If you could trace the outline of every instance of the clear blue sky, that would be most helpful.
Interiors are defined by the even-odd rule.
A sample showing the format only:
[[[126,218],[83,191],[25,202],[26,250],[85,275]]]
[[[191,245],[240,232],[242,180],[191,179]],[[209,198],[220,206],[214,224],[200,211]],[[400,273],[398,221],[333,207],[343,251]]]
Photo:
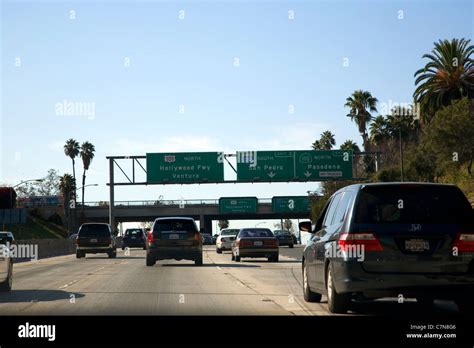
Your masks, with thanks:
[[[423,65],[422,54],[429,52],[437,39],[473,36],[473,1],[214,1],[170,2],[95,1],[79,2],[45,1],[32,2],[2,1],[1,14],[1,113],[1,163],[0,182],[14,184],[22,180],[44,176],[49,168],[56,168],[62,173],[71,171],[71,162],[63,153],[62,145],[70,137],[94,143],[97,151],[86,181],[101,184],[86,191],[86,200],[108,200],[107,182],[108,178],[107,155],[140,155],[149,152],[176,151],[223,151],[309,148],[321,132],[328,129],[335,133],[338,147],[347,138],[362,144],[357,129],[346,116],[345,98],[358,88],[368,90],[382,102],[410,102],[414,87],[413,73]],[[260,184],[181,186],[154,186],[117,189],[116,200],[153,199],[161,195],[166,199],[217,198],[221,196],[249,195],[263,197],[278,195],[305,195],[306,191],[317,187],[317,183],[303,184]],[[56,115],[56,104],[64,101],[96,103],[94,117]],[[290,10],[294,11],[294,20],[287,18]],[[234,67],[234,58],[239,58],[240,66]],[[294,114],[288,113],[289,105],[294,105]],[[184,19],[179,19],[180,10],[184,10]],[[75,11],[75,19],[70,19],[71,10]],[[346,56],[350,65],[342,66]],[[76,170],[80,173],[82,165],[78,163]],[[184,113],[179,112],[180,105],[184,105]],[[130,66],[124,64],[128,57]]]

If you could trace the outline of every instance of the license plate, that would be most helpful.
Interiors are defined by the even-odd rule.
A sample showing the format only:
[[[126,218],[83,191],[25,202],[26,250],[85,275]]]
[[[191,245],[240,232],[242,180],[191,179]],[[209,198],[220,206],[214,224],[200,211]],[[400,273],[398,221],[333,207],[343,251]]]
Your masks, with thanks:
[[[419,239],[412,239],[410,240],[406,240],[405,243],[405,249],[409,251],[423,252],[423,251],[431,249],[428,241],[427,240]]]
[[[179,235],[177,234],[170,234],[169,236],[169,240],[170,239],[176,240],[179,239]]]
[[[96,239],[90,239],[90,242],[92,243],[96,243],[99,241]]]
[[[254,241],[254,246],[262,246],[263,244],[263,242],[261,241]]]

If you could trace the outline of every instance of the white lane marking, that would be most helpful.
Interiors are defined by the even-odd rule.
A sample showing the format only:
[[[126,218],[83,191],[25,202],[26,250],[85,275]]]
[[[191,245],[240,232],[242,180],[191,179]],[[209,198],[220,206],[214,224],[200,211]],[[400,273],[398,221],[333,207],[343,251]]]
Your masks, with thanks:
[[[78,282],[78,280],[74,280],[60,287],[59,289],[63,289],[68,287]]]
[[[223,271],[221,267],[220,266],[216,266],[216,267],[218,270]]]

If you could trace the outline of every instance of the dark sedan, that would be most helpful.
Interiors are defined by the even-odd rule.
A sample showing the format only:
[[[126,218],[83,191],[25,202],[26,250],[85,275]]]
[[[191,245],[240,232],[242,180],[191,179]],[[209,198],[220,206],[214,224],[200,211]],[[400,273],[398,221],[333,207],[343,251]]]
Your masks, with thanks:
[[[252,258],[259,257],[263,257],[268,258],[268,261],[277,262],[279,258],[279,252],[278,241],[270,230],[265,228],[245,228],[240,230],[232,244],[232,260],[233,260],[239,263],[242,257],[248,257]]]
[[[453,185],[418,183],[379,183],[351,185],[339,190],[329,199],[312,232],[310,222],[300,223],[301,231],[311,231],[313,236],[304,249],[302,263],[304,297],[306,301],[319,302],[323,293],[327,295],[329,311],[336,313],[345,313],[349,308],[353,299],[367,300],[385,297],[414,298],[424,306],[430,306],[435,299],[454,300],[462,312],[472,313],[473,307],[472,295],[474,291],[474,215],[470,204],[460,189]]]
[[[203,233],[202,235],[201,233],[203,245],[211,245],[213,244],[213,240],[211,235],[209,234]]]
[[[293,235],[289,232],[285,230],[276,230],[275,229],[274,234],[277,239],[279,243],[279,246],[288,246],[289,248],[293,248],[294,246],[294,242]]]

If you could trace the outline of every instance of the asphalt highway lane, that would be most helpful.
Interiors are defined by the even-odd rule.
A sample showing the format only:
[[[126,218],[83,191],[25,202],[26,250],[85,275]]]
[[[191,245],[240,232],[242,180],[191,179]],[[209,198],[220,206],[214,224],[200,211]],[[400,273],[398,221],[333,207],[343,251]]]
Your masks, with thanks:
[[[0,293],[0,315],[333,315],[328,312],[325,296],[321,303],[306,303],[302,297],[301,256],[302,250],[300,246],[292,249],[280,247],[280,263],[271,263],[264,259],[244,259],[239,263],[231,261],[230,253],[216,254],[214,246],[204,246],[204,266],[196,267],[192,261],[159,260],[154,267],[145,267],[145,251],[133,248],[128,255],[119,249],[117,259],[108,259],[106,254],[89,255],[85,258],[77,259],[71,255],[15,264],[13,290],[9,293]],[[387,314],[397,316],[409,317],[420,312],[420,306],[413,300],[400,305],[393,299],[353,305],[355,310],[347,315],[374,315]],[[432,312],[446,317],[458,315],[457,308],[453,303],[437,301]]]

